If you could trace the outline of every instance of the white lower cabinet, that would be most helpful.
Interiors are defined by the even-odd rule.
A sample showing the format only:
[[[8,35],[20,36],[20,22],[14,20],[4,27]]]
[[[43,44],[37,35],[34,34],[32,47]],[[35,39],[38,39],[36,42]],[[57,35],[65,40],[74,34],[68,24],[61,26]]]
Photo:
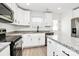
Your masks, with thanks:
[[[0,56],[10,56],[10,46],[8,46],[0,52]]]
[[[45,33],[32,33],[34,34],[31,33],[29,34],[25,34],[21,37],[24,37],[22,38],[23,42],[23,46],[22,44],[23,48],[32,47],[45,45]]]
[[[50,56],[55,56],[56,52],[56,47],[55,42],[54,42],[48,38],[47,39],[47,55]]]
[[[23,46],[24,47],[28,47],[32,45],[33,44],[29,44],[32,42],[31,37],[32,36],[25,34],[27,35],[24,35],[22,39],[23,41],[22,47]]]
[[[47,55],[49,56],[53,56],[53,51],[56,50],[52,48],[55,46],[52,46],[53,44],[51,40],[49,39],[47,39]]]
[[[78,54],[74,51],[73,51],[66,47],[56,42],[51,39],[47,38],[47,55],[50,56],[79,56],[79,54]]]
[[[45,45],[45,33],[40,34],[40,33],[37,35],[38,45]]]

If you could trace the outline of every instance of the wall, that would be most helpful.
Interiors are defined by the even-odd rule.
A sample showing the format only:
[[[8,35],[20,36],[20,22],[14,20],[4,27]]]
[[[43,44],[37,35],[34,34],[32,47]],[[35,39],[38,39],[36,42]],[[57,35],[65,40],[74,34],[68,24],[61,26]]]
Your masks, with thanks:
[[[62,33],[68,35],[66,36],[71,36],[71,23],[72,15],[72,11],[71,11],[64,13],[61,18],[61,25],[60,29]]]
[[[16,26],[15,24],[16,31],[36,31],[36,27],[34,26],[29,26],[31,25],[27,26]]]
[[[3,28],[7,30],[7,32],[10,32],[15,30],[15,27],[12,25],[8,23],[1,23],[0,21],[0,28]]]
[[[31,11],[31,15],[30,18],[31,16],[30,20],[31,18],[30,24],[36,26],[37,25],[42,26],[40,25],[44,25],[44,20],[45,16],[44,18],[44,13],[40,11]],[[33,22],[32,20],[33,16],[34,18],[38,17],[42,19],[42,21],[40,22]],[[38,18],[37,20],[39,21]]]

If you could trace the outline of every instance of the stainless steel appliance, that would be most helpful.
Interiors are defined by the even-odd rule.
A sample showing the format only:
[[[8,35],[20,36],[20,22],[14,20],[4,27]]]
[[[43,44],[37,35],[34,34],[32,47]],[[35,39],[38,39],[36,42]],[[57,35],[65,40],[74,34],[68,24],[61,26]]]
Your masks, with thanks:
[[[78,37],[79,39],[79,17],[75,17],[77,18],[73,18],[71,21],[71,36],[74,37]]]
[[[13,21],[13,10],[12,12],[11,8],[9,8],[7,4],[3,3],[0,3],[0,22],[8,23],[12,23]]]

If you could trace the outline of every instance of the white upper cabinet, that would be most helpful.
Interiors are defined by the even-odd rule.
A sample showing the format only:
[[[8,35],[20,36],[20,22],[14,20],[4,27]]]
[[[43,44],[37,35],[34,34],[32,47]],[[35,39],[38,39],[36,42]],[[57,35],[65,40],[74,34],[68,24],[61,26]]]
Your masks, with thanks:
[[[52,23],[52,18],[53,20],[52,16],[53,18],[52,13],[45,13],[45,24],[47,25],[51,25]]]
[[[18,9],[14,11],[14,15],[15,23],[19,24],[20,25],[29,25],[30,19],[30,11],[26,11],[16,8]]]
[[[14,12],[14,24],[21,25],[29,25],[30,19],[30,11],[26,10],[23,10],[17,7],[18,6],[14,3],[8,4],[10,7]]]
[[[19,10],[14,14],[15,22],[18,23],[20,25],[29,25],[30,19],[30,11],[27,11]]]
[[[73,17],[79,17],[79,8],[75,10],[73,10]]]

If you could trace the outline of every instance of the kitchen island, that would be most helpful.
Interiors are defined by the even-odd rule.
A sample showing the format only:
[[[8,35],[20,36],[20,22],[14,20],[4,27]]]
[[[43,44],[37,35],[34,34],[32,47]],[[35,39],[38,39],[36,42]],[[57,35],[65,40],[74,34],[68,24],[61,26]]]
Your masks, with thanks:
[[[21,35],[22,37],[23,42],[22,47],[25,48],[34,47],[43,46],[47,46],[47,42],[46,35],[53,35],[55,33],[48,31],[38,31],[40,32],[34,31],[16,31],[12,32],[6,34],[11,36],[14,35]]]

